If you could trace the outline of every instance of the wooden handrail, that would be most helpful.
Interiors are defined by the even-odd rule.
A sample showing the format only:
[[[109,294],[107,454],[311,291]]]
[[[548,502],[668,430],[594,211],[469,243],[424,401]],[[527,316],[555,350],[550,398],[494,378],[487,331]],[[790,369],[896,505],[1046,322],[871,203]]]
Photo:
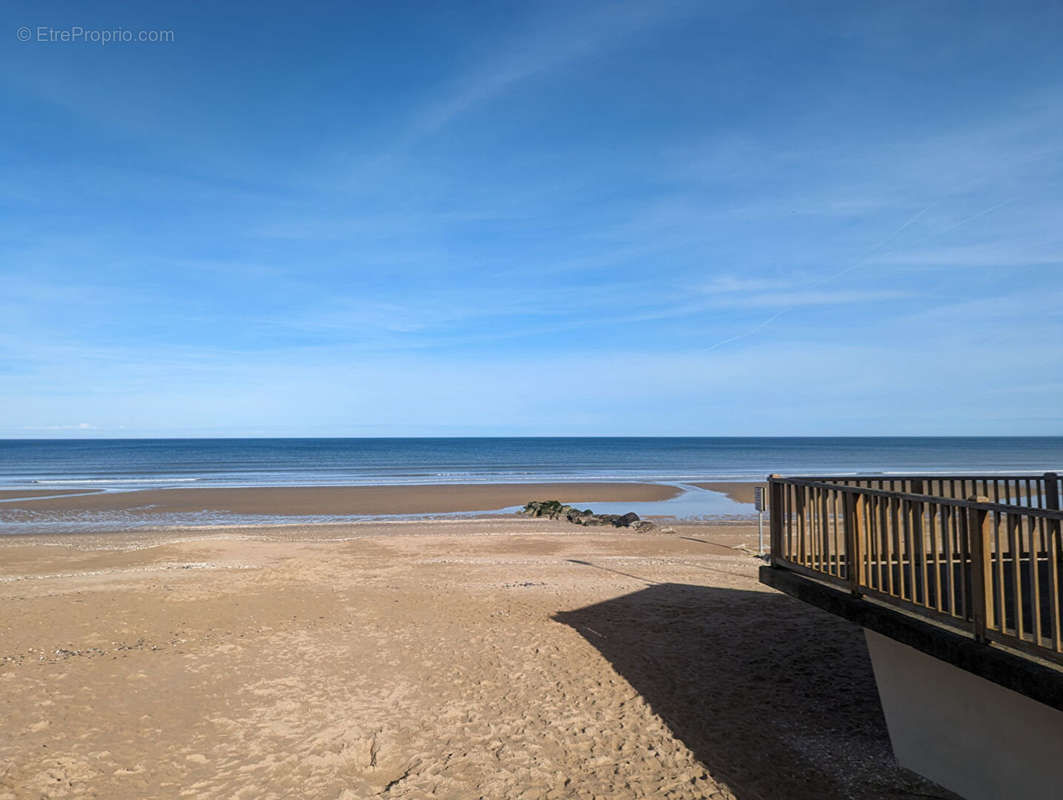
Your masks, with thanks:
[[[1039,480],[1052,473],[1033,473],[1018,472],[1014,473],[918,473],[874,474],[826,475],[809,476],[805,475],[777,475],[783,479],[799,478],[813,478],[817,480],[833,482],[852,481],[899,481],[920,480],[924,481],[953,480],[991,480],[1020,479]]]
[[[1052,519],[1063,519],[1052,509],[996,503],[986,498],[976,501],[969,499],[960,499],[901,492],[896,492],[851,486],[845,486],[823,482],[819,477],[813,479],[803,478],[782,478],[776,479],[786,484],[810,486],[835,490],[842,493],[895,497],[914,502],[927,502],[928,498],[937,504],[964,507],[975,505],[985,510],[1014,511],[1021,508],[1024,513],[1029,513],[1034,516]]]

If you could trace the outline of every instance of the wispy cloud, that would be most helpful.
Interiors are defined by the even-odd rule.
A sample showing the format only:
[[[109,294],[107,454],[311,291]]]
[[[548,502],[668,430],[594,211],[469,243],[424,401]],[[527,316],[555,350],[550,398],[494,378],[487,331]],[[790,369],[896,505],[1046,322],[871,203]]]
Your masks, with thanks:
[[[752,278],[727,275],[718,275],[708,281],[697,286],[697,291],[709,295],[757,292],[792,288],[794,284],[793,279]]]
[[[883,255],[874,259],[874,263],[916,267],[1014,267],[1048,265],[1063,266],[1063,242],[1055,250],[1047,250],[1042,247],[1031,247],[1024,241],[998,242],[993,242],[933,248],[904,250]]]
[[[621,45],[634,34],[648,32],[657,23],[691,11],[696,6],[685,0],[668,0],[656,3],[645,3],[623,0],[605,4],[582,14],[559,13],[540,23],[536,29],[516,40],[503,43],[498,53],[485,59],[472,73],[457,81],[419,109],[405,132],[396,142],[396,148],[400,149],[436,132],[475,108],[505,93],[522,82],[554,71],[590,56]]]
[[[707,296],[704,308],[763,308],[834,305],[877,302],[912,297],[912,292],[908,290],[876,288],[808,288],[810,284],[818,283],[807,276],[778,278],[744,278],[729,276],[719,276],[697,287],[698,292]]]
[[[72,432],[86,432],[99,430],[98,426],[83,422],[76,424],[56,425],[34,426],[24,426],[18,429],[23,432],[61,432],[65,431]]]
[[[715,305],[739,308],[792,308],[810,306],[839,305],[877,303],[911,297],[913,293],[906,291],[882,289],[884,290],[821,290],[753,293],[743,296],[730,297],[725,302],[721,301]]]

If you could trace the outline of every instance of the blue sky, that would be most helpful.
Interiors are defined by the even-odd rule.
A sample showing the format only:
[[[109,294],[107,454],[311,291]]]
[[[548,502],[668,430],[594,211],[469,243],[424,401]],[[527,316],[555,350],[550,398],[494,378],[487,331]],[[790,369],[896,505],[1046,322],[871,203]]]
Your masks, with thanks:
[[[666,434],[1063,434],[1063,7],[1058,3],[311,3],[139,4],[6,3],[0,49],[0,436]],[[174,32],[165,43],[38,41],[69,28]]]

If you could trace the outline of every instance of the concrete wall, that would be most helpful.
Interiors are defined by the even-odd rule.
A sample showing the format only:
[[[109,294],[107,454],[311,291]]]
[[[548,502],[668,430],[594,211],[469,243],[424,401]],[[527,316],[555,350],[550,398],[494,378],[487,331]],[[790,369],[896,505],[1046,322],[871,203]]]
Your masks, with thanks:
[[[865,635],[895,756],[902,765],[971,800],[1018,800],[1022,799],[1063,800],[1063,712],[1057,710],[865,628]]]

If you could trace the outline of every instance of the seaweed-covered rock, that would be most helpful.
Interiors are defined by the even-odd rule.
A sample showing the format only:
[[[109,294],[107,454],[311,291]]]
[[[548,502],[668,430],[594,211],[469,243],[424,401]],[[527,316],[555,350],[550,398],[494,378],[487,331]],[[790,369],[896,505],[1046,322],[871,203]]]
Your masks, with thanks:
[[[526,504],[522,512],[527,515],[535,517],[547,517],[556,519],[566,514],[573,509],[557,500],[551,500],[549,501],[532,501]]]
[[[594,514],[583,519],[580,524],[590,527],[610,524],[610,521],[602,515]]]
[[[593,512],[590,509],[580,510],[571,507],[565,516],[568,521],[574,524],[583,525],[587,524],[587,521],[595,516]]]
[[[530,501],[524,507],[521,513],[534,517],[546,517],[552,519],[564,519],[573,524],[584,526],[603,526],[610,525],[616,527],[632,528],[639,531],[653,530],[656,526],[652,523],[641,519],[635,512],[629,512],[623,515],[609,514],[596,514],[590,509],[581,510],[555,500],[547,501]]]

